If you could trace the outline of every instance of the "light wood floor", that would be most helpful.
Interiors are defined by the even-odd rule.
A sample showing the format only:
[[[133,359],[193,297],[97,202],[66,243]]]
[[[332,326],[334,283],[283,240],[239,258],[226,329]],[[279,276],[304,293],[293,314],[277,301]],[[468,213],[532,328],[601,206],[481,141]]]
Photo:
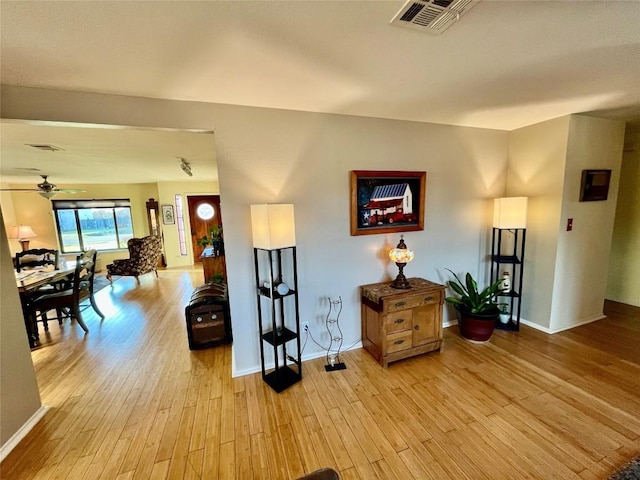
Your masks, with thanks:
[[[193,286],[201,283],[201,272],[162,271],[159,280],[145,275],[139,288],[131,278],[123,278],[97,294],[97,301],[107,318],[102,322],[91,312],[85,316],[91,332],[85,337],[76,324],[51,325],[49,343],[32,353],[44,404],[51,408],[44,418],[3,462],[0,476],[7,479],[156,479],[290,479],[327,465],[339,470],[342,479],[603,479],[640,451],[640,318],[614,317],[552,336],[524,327],[520,333],[497,332],[488,345],[474,345],[458,338],[456,326],[446,330],[444,351],[395,363],[383,370],[365,351],[355,350],[344,354],[347,370],[325,373],[322,358],[304,363],[303,381],[278,395],[256,375],[231,379],[229,346],[190,352],[187,345],[184,310]],[[235,332],[236,343],[253,332]]]

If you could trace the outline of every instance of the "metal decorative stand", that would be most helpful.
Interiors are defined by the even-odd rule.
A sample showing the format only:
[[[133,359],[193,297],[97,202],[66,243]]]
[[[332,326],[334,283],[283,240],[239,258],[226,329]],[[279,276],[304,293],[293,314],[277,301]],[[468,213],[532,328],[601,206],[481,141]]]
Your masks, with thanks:
[[[257,288],[258,327],[261,340],[260,346],[262,377],[266,383],[279,393],[302,379],[302,369],[301,348],[299,332],[299,317],[296,247],[287,247],[270,250],[254,247],[255,280]],[[265,351],[272,353],[274,368],[268,370],[265,361]],[[268,278],[266,284],[260,281]],[[290,272],[286,276],[284,270]],[[283,282],[287,277],[287,283]]]
[[[332,371],[346,369],[346,365],[340,361],[340,349],[342,348],[343,340],[343,335],[339,323],[339,318],[342,308],[342,300],[340,296],[337,300],[333,300],[328,296],[329,304],[329,311],[326,318],[325,324],[330,337],[330,343],[327,352],[327,365],[325,365],[325,371]]]
[[[491,284],[500,279],[500,272],[505,270],[510,273],[511,283],[509,291],[498,293],[498,297],[506,297],[505,303],[509,304],[509,319],[506,323],[496,322],[496,328],[506,330],[518,331],[520,326],[521,309],[523,289],[523,275],[526,233],[526,229],[520,228],[502,229],[494,227],[492,235],[492,251]],[[502,238],[512,234],[511,244]]]

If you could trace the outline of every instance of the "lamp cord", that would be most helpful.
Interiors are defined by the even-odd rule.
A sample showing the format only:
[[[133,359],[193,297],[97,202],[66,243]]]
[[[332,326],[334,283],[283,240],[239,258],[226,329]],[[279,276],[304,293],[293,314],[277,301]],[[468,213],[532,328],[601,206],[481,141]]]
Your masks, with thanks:
[[[312,335],[310,331],[310,329],[309,329],[305,331],[307,335],[306,335],[303,346],[301,350],[301,354],[302,354],[307,343],[308,338],[312,338],[310,339],[319,347],[324,350],[327,350],[327,348],[317,342]],[[344,348],[344,352],[349,350],[357,344],[360,340],[356,340],[355,342],[345,349]]]

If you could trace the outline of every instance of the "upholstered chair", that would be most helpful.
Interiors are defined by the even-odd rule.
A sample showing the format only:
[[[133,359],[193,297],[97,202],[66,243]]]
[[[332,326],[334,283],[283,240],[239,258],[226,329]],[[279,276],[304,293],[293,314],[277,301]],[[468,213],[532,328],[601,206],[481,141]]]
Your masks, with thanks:
[[[162,252],[162,247],[160,237],[156,236],[149,236],[141,238],[132,238],[128,241],[129,259],[117,259],[111,264],[107,265],[107,273],[106,278],[112,283],[112,276],[134,276],[139,285],[139,276],[147,273],[154,272],[158,277],[157,269]]]
[[[331,468],[324,468],[317,470],[297,479],[299,480],[339,480],[339,476],[336,471]]]

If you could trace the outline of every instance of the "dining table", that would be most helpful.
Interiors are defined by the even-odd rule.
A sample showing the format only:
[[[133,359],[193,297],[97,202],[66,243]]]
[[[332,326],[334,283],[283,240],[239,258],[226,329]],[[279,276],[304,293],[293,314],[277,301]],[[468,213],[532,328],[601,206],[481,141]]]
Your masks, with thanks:
[[[38,343],[39,337],[37,326],[31,317],[29,310],[29,302],[37,290],[47,285],[56,285],[61,281],[72,277],[75,271],[76,261],[62,261],[56,269],[48,268],[44,268],[24,269],[19,272],[14,271],[16,279],[16,284],[20,297],[24,320],[30,346],[32,348],[36,347]]]

